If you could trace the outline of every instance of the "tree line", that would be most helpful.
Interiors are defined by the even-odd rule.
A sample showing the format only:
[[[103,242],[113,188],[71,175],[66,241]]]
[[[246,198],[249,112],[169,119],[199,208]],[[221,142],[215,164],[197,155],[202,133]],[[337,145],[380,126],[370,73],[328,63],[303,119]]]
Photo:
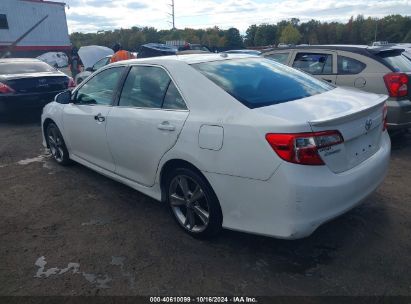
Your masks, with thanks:
[[[78,48],[82,46],[95,44],[110,47],[118,42],[127,50],[138,51],[141,45],[152,42],[164,43],[169,40],[184,40],[191,43],[206,45],[213,50],[234,49],[246,47],[257,47],[277,45],[278,43],[295,44],[371,44],[375,39],[392,42],[411,42],[411,16],[391,15],[381,18],[365,18],[362,14],[351,18],[346,23],[334,22],[321,22],[313,19],[307,22],[302,22],[297,18],[281,21],[275,24],[267,23],[249,26],[243,37],[237,28],[222,29],[215,27],[204,29],[194,29],[190,28],[169,30],[158,30],[153,27],[133,27],[129,29],[118,29],[110,31],[100,31],[96,33],[83,33],[75,32],[70,35],[72,44]]]

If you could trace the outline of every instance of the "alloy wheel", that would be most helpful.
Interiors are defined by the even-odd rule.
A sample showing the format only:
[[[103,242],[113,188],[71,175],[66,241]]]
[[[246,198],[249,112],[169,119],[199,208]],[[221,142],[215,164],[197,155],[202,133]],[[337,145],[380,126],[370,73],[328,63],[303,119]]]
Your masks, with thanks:
[[[62,162],[64,159],[64,142],[59,132],[55,127],[52,126],[49,128],[47,133],[49,146],[51,153],[57,162]]]
[[[184,227],[187,230],[193,233],[201,233],[209,226],[210,212],[209,203],[207,197],[199,184],[195,180],[188,176],[184,175],[177,175],[171,180],[169,188],[169,201],[173,212],[180,225]]]

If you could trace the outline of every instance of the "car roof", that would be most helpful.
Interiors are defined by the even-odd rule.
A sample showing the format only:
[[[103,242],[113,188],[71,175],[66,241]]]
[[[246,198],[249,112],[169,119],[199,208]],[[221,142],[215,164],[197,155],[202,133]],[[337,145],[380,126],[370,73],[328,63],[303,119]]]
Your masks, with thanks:
[[[358,45],[339,45],[312,45],[304,46],[282,47],[284,48],[269,50],[271,51],[296,50],[294,49],[302,50],[319,49],[338,50],[347,51],[360,54],[367,56],[370,56],[370,54],[377,54],[384,51],[395,50],[399,49],[398,45],[392,44],[378,46]]]
[[[176,55],[164,56],[135,59],[127,60],[128,64],[139,63],[162,64],[165,62],[176,61],[184,62],[188,64],[194,64],[198,63],[218,61],[234,59],[247,58],[256,58],[256,56],[247,54],[238,54],[216,53],[197,53],[199,54]],[[122,61],[115,63],[116,64],[121,65]]]
[[[35,58],[3,58],[1,59],[0,60],[0,64],[3,63],[27,63],[44,62],[40,60]]]

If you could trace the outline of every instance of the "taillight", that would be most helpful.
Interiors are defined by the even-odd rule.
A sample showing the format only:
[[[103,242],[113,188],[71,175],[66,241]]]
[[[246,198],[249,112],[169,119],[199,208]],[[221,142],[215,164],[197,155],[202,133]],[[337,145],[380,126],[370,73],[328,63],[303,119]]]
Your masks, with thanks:
[[[383,131],[387,130],[387,111],[388,113],[387,103],[384,103],[383,112],[382,121],[383,119],[382,123],[383,127]]]
[[[0,82],[0,93],[5,94],[15,93],[15,92],[12,88],[5,84]]]
[[[273,133],[266,134],[266,139],[270,145],[280,158],[288,162],[306,165],[325,165],[318,152],[319,149],[328,147],[342,143],[344,140],[339,131],[324,131],[322,132],[287,134],[271,134]]]
[[[74,82],[73,78],[69,77],[68,88],[75,88],[76,87],[75,80]]]
[[[384,76],[384,81],[388,90],[390,97],[400,97],[407,96],[408,94],[408,75],[403,73],[389,73]]]

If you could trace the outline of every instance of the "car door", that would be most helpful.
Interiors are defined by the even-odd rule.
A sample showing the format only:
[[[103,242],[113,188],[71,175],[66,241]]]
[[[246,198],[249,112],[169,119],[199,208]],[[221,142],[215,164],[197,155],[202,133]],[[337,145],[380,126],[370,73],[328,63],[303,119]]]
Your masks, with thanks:
[[[107,136],[110,148],[115,161],[117,174],[146,186],[150,186],[154,184],[157,168],[162,156],[175,144],[189,113],[185,103],[179,91],[167,72],[162,67],[137,65],[132,66],[125,81],[118,103],[111,111],[107,123]]]
[[[125,67],[120,66],[103,70],[92,77],[77,90],[73,93],[73,102],[64,107],[63,117],[65,134],[67,138],[71,154],[80,158],[92,164],[110,171],[115,171],[115,165],[107,143],[106,130],[107,117],[112,108],[113,101]]]
[[[311,74],[315,77],[322,80],[332,83],[336,84],[336,73],[337,69],[336,62],[336,53],[332,51],[325,51],[299,50],[294,53],[291,63],[292,67],[299,69]]]

